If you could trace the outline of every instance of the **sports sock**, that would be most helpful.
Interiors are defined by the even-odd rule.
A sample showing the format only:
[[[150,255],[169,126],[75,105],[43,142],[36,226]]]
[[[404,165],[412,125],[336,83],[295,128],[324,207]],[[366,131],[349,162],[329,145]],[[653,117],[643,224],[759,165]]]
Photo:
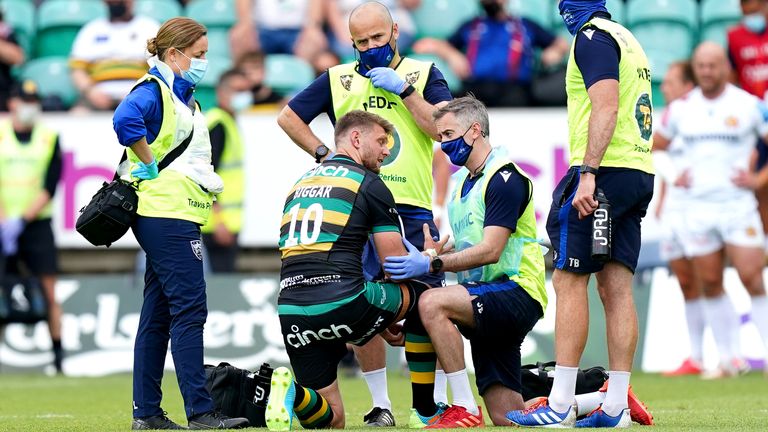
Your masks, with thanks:
[[[447,389],[447,380],[445,372],[441,369],[437,369],[435,372],[435,386],[433,394],[434,400],[437,403],[441,403],[448,404]]]
[[[470,386],[468,375],[466,369],[463,369],[456,372],[445,374],[452,391],[453,399],[453,405],[463,406],[467,411],[475,415],[480,414]]]
[[[362,373],[372,397],[373,406],[386,409],[391,410],[391,402],[388,396],[386,368],[382,368],[380,369]]]
[[[587,415],[599,407],[605,400],[606,396],[606,392],[598,391],[588,393],[575,395],[575,397],[577,408],[577,416],[582,416]]]
[[[437,410],[434,398],[435,373],[437,357],[434,347],[428,334],[422,323],[417,306],[419,296],[428,286],[415,282],[408,285],[408,292],[412,299],[411,304],[413,305],[406,314],[403,329],[405,336],[405,356],[410,372],[412,391],[412,407],[420,414],[426,417],[433,416]]]
[[[615,417],[621,414],[622,410],[628,408],[628,396],[630,376],[631,372],[621,371],[608,371],[609,379],[605,401],[602,408],[604,412],[610,416]]]
[[[555,412],[562,413],[566,413],[574,401],[575,390],[578,367],[568,367],[557,365],[555,367],[553,385],[548,400],[549,405]]]
[[[761,296],[756,296],[751,298],[752,303],[751,318],[758,329],[767,349],[768,347],[768,296],[763,295]]]
[[[417,412],[423,416],[429,417],[435,414],[436,408],[434,398],[435,367],[437,358],[431,341],[428,336],[412,333],[406,333],[405,340],[405,353],[410,373],[412,389],[413,405]]]
[[[300,386],[298,383],[294,382],[295,394],[294,407],[294,411],[302,426],[306,429],[320,429],[328,427],[333,419],[333,412],[326,399],[314,390]]]
[[[716,344],[719,352],[722,365],[728,367],[735,356],[733,349],[733,338],[736,334],[737,322],[736,314],[732,304],[728,296],[725,294],[715,298],[709,298],[704,300],[705,310],[708,323],[711,327]]]
[[[706,325],[706,321],[704,311],[704,303],[703,299],[699,298],[698,299],[688,300],[685,303],[686,320],[687,324],[689,339],[691,347],[691,353],[690,357],[701,365],[703,358],[703,335]]]
[[[57,372],[62,372],[63,362],[63,351],[62,344],[60,339],[56,340],[52,340],[52,348],[54,356],[54,365]]]

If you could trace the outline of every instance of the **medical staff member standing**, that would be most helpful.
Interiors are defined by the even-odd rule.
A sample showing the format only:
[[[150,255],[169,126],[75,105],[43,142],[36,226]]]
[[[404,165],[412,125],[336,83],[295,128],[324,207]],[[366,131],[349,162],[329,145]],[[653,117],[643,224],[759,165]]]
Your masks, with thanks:
[[[139,209],[133,232],[147,257],[145,279],[144,299],[134,349],[133,398],[133,429],[182,429],[166,417],[160,405],[162,395],[160,386],[169,339],[172,343],[172,355],[190,429],[222,429],[248,426],[247,419],[226,417],[215,411],[211,397],[205,386],[203,355],[203,327],[207,317],[206,290],[203,274],[200,226],[207,222],[214,196],[223,190],[223,182],[211,166],[211,148],[205,119],[193,96],[194,86],[202,79],[207,67],[208,40],[205,27],[191,19],[179,17],[165,22],[146,46],[150,54],[150,72],[141,78],[115,111],[113,122],[120,143],[127,147],[127,160],[120,164],[118,172],[122,179],[138,181]],[[158,173],[158,165],[167,157],[176,157],[167,168]]]

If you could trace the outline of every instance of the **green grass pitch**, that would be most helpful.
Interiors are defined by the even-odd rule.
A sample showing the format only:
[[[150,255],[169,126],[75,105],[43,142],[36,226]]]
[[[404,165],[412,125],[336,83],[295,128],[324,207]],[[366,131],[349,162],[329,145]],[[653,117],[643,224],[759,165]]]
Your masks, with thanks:
[[[100,378],[47,377],[40,375],[7,375],[0,375],[0,431],[128,431],[131,423],[131,379],[129,375],[118,375]],[[652,431],[768,431],[768,380],[761,374],[754,373],[739,378],[714,381],[702,381],[696,377],[670,378],[637,373],[632,376],[633,387],[638,396],[648,404],[658,424]],[[362,416],[370,407],[370,399],[364,382],[357,378],[342,378],[341,384],[349,428],[362,429]],[[406,426],[411,394],[407,377],[394,373],[389,376],[389,389],[398,425]],[[164,405],[170,418],[185,425],[182,403],[173,372],[167,372],[163,383]],[[295,421],[294,429],[301,427]]]

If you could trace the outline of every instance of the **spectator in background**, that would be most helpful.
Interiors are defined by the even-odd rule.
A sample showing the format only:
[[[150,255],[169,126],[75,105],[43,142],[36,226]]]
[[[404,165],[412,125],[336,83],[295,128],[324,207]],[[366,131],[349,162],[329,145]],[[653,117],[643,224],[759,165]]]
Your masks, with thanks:
[[[733,67],[732,78],[733,82],[740,85],[744,90],[761,99],[765,100],[768,95],[768,32],[765,25],[768,20],[768,0],[740,0],[743,16],[742,23],[729,30],[728,35],[728,54]],[[764,231],[768,236],[768,185],[755,191]],[[757,155],[753,163],[755,173],[768,163],[768,147],[762,138],[758,136],[757,145]]]
[[[28,80],[13,86],[8,102],[11,118],[0,123],[0,146],[3,150],[0,156],[0,230],[3,252],[7,259],[7,272],[20,274],[19,264],[23,263],[26,271],[39,278],[48,303],[48,326],[51,338],[56,371],[62,374],[63,352],[61,341],[61,306],[55,301],[54,291],[58,269],[56,248],[51,223],[52,212],[51,202],[62,173],[62,161],[58,133],[38,123],[41,103],[36,84]]]
[[[238,237],[243,221],[242,213],[245,182],[243,167],[244,150],[242,136],[235,121],[237,113],[248,109],[252,104],[253,98],[247,78],[239,70],[229,70],[220,76],[216,94],[217,106],[206,112],[206,117],[211,144],[212,162],[215,172],[219,174],[226,186],[225,190],[217,196],[217,200],[213,203],[212,212],[207,224],[202,228],[203,240],[212,271],[218,273],[231,273],[235,271],[238,248]]]
[[[11,72],[11,67],[22,64],[25,60],[25,55],[22,49],[18,44],[12,29],[8,23],[4,21],[3,13],[0,9],[0,111],[7,111],[7,102],[10,90],[14,82]]]
[[[348,24],[349,16],[354,8],[364,3],[364,0],[326,0],[325,5],[325,18],[330,31],[330,36],[329,40],[333,53],[343,62],[354,60],[354,49],[352,45]],[[407,52],[413,43],[416,33],[416,26],[409,12],[421,6],[421,0],[381,0],[380,2],[390,10],[394,21],[398,23],[400,34],[398,41],[398,47],[401,52]]]
[[[691,162],[682,138],[677,138],[671,142],[665,154],[654,152],[654,164],[661,179],[659,193],[659,203],[656,209],[656,217],[661,220],[666,235],[661,240],[660,255],[663,260],[668,261],[670,269],[677,278],[685,301],[685,315],[691,351],[689,357],[676,369],[665,373],[666,376],[697,375],[703,371],[703,335],[706,324],[703,293],[701,281],[693,266],[693,262],[685,252],[683,241],[686,226],[685,211],[689,205],[688,183],[689,179],[687,167]],[[686,61],[670,64],[661,84],[661,90],[668,105],[689,93],[696,86],[691,65]],[[667,119],[668,106],[661,118]]]
[[[277,108],[284,105],[282,96],[276,92],[265,83],[266,73],[265,57],[263,53],[259,51],[252,51],[244,54],[240,57],[236,65],[236,69],[240,70],[248,82],[250,90],[252,94],[252,106],[258,106],[262,108]]]
[[[546,66],[556,65],[561,62],[570,49],[567,41],[554,35],[531,20],[511,15],[505,8],[506,0],[479,0],[485,12],[485,16],[479,16],[465,23],[446,41],[430,38],[419,39],[413,46],[413,51],[422,54],[435,54],[447,61],[451,68],[464,82],[464,90],[471,92],[490,107],[509,106],[528,106],[532,104],[531,87],[536,70],[536,49],[541,49],[541,63]]]
[[[318,71],[322,71],[337,63],[335,57],[328,52],[328,41],[322,28],[323,22],[323,0],[236,0],[235,5],[239,22],[231,29],[231,51],[235,59],[247,51],[260,50],[266,54],[293,54],[307,61]]]
[[[155,35],[159,27],[158,23],[152,19],[133,15],[134,0],[106,0],[110,17],[97,19],[85,25],[79,32],[73,45],[70,57],[70,65],[72,72],[72,79],[81,96],[81,104],[86,107],[98,110],[113,110],[129,92],[137,80],[147,72],[148,68],[146,61],[146,41]]]

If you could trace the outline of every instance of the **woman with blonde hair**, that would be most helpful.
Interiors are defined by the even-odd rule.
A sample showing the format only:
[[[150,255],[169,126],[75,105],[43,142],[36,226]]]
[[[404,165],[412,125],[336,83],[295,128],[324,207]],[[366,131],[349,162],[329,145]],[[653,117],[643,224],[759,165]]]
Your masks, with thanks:
[[[147,45],[151,69],[137,83],[116,109],[112,122],[119,141],[127,150],[117,172],[123,180],[138,181],[139,206],[137,219],[132,228],[136,238],[146,254],[146,265],[144,297],[134,349],[133,392],[133,429],[183,429],[167,417],[161,407],[161,382],[169,342],[190,429],[221,429],[245,427],[249,422],[243,418],[229,418],[218,413],[205,386],[203,355],[203,327],[207,317],[206,288],[203,272],[200,228],[208,219],[214,196],[223,190],[222,180],[211,167],[211,148],[205,119],[193,96],[194,88],[206,72],[208,43],[205,27],[192,19],[178,17],[166,21]]]

